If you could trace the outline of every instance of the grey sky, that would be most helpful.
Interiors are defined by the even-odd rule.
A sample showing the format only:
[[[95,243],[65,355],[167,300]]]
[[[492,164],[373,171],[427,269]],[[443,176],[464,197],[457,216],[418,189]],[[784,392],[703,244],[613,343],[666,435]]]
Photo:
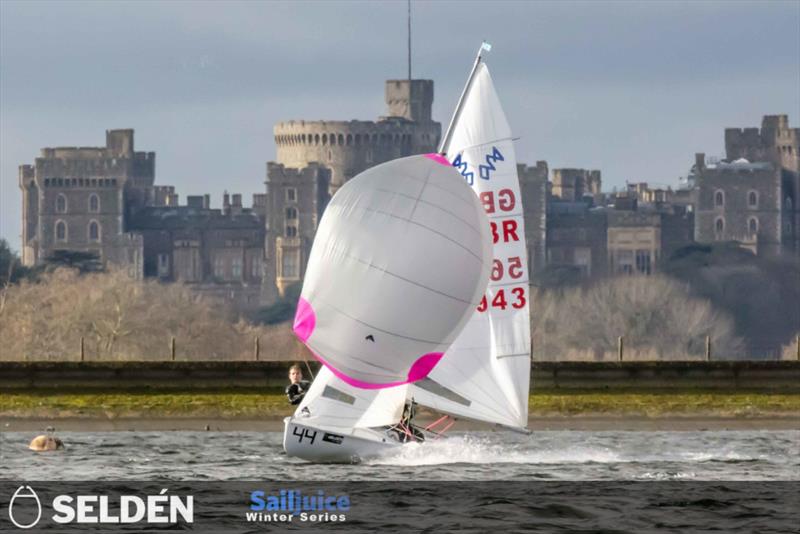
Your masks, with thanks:
[[[157,184],[175,184],[183,202],[187,194],[212,193],[212,205],[219,205],[223,190],[246,194],[263,191],[265,162],[275,158],[272,124],[285,119],[373,119],[384,113],[383,80],[406,76],[406,1],[344,2],[24,2],[0,1],[0,234],[19,250],[21,199],[17,184],[17,165],[32,162],[42,146],[103,145],[105,129],[135,127],[137,150],[157,151]],[[520,162],[547,160],[551,168],[571,166],[602,169],[605,190],[634,180],[675,185],[691,164],[694,152],[723,155],[723,127],[759,126],[762,114],[788,113],[793,126],[800,124],[800,2],[413,2],[413,7],[413,77],[435,79],[434,117],[446,126],[480,41],[485,38],[495,46],[487,61],[518,142],[517,152]]]

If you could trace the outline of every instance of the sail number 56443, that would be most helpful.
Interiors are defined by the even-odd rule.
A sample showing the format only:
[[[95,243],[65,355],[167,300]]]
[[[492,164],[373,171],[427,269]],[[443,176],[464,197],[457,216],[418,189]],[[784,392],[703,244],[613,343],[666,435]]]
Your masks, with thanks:
[[[519,309],[523,308],[527,304],[525,287],[513,287],[506,293],[505,288],[498,288],[491,300],[485,294],[476,310],[479,312],[485,312],[490,307],[504,310],[508,307]]]

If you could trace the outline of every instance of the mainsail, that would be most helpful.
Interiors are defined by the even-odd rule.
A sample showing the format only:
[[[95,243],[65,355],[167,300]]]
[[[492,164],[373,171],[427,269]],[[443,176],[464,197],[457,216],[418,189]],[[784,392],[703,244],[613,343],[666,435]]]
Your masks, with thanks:
[[[520,428],[527,426],[530,368],[530,336],[529,281],[522,204],[511,131],[493,85],[491,77],[479,54],[440,151],[444,153],[476,193],[489,217],[493,244],[493,266],[487,291],[464,329],[446,352],[439,364],[425,379],[410,386],[409,395],[420,404],[445,413]]]

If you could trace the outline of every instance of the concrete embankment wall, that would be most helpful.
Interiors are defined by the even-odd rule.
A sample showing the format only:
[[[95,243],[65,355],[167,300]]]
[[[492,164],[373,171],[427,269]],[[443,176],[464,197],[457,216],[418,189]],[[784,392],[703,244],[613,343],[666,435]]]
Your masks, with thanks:
[[[284,362],[233,362],[0,362],[0,389],[36,388],[51,389],[124,389],[133,388],[182,389],[283,387],[287,382],[288,363]],[[535,362],[531,370],[533,387],[551,389],[660,389],[725,388],[791,390],[800,390],[800,361],[738,361],[727,362]],[[310,363],[311,368],[316,371],[318,364]]]

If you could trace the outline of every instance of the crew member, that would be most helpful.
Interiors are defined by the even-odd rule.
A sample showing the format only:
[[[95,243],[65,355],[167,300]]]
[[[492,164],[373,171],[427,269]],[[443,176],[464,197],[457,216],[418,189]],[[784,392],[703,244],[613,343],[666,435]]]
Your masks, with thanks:
[[[300,403],[310,387],[310,382],[303,380],[302,368],[296,364],[290,367],[289,372],[289,379],[291,383],[287,386],[285,392],[291,405],[296,405]]]
[[[425,441],[425,437],[422,431],[411,422],[416,414],[416,403],[412,399],[408,404],[406,402],[400,422],[390,429],[394,431],[398,440],[403,443],[410,441],[414,441],[421,442]]]

